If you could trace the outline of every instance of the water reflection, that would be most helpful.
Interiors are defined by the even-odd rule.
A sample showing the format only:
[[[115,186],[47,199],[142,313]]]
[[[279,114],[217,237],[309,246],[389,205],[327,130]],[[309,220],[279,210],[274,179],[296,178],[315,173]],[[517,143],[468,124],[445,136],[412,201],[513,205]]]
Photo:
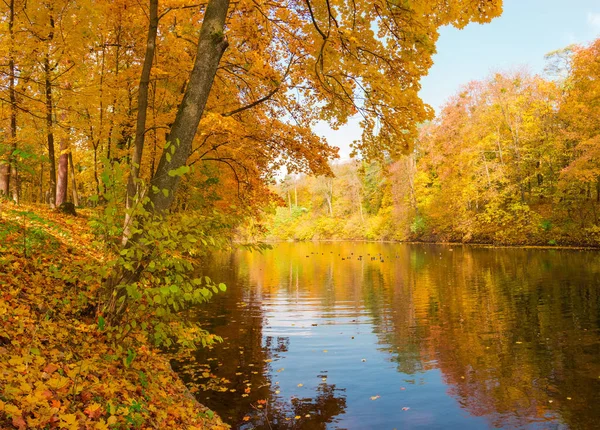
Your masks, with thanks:
[[[197,399],[216,411],[235,428],[481,428],[496,427],[561,428],[594,428],[600,420],[600,259],[598,252],[376,244],[372,243],[339,243],[331,244],[282,244],[263,254],[242,251],[214,257],[208,275],[228,284],[228,291],[198,310],[196,317],[226,341],[210,350],[200,351],[196,359],[174,366],[191,385],[198,385]]]

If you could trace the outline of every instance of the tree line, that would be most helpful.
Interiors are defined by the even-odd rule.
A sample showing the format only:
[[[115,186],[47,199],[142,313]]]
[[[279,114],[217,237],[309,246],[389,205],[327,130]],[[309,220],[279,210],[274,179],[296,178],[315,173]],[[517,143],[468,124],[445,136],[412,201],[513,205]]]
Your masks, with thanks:
[[[423,123],[413,151],[400,159],[375,163],[355,161],[333,167],[337,177],[328,180],[289,175],[276,189],[288,207],[278,209],[268,222],[272,237],[305,239],[316,238],[352,238],[476,242],[507,244],[569,244],[598,245],[600,238],[600,108],[598,101],[600,86],[600,39],[585,46],[571,46],[548,55],[545,76],[533,75],[523,70],[492,74],[484,80],[468,83],[450,98],[433,121]]]

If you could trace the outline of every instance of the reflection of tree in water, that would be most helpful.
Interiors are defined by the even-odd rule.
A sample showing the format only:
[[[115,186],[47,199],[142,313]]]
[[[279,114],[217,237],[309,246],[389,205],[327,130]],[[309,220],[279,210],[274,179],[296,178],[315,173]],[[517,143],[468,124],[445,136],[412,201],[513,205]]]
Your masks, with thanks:
[[[318,386],[314,398],[284,399],[276,393],[279,387],[270,379],[270,362],[289,351],[290,341],[289,336],[264,336],[265,313],[262,306],[263,298],[271,294],[269,281],[259,278],[257,274],[270,274],[270,267],[261,265],[261,259],[257,264],[243,265],[245,260],[238,261],[235,253],[225,256],[223,262],[212,261],[213,271],[205,274],[228,285],[227,293],[216,295],[211,302],[198,308],[192,317],[200,321],[205,329],[222,337],[225,341],[208,349],[202,349],[197,352],[195,359],[173,363],[174,370],[178,372],[188,387],[197,388],[195,395],[200,402],[216,412],[234,428],[244,429],[257,428],[298,428],[314,429],[325,428],[326,424],[334,421],[335,416],[345,412],[346,399],[335,386],[323,383]],[[251,271],[254,275],[252,281],[248,280]],[[294,284],[298,282],[297,272]]]
[[[566,423],[575,429],[600,421],[600,411],[596,406],[600,400],[600,336],[600,291],[598,284],[600,272],[596,256],[565,251],[559,252],[457,248],[451,253],[446,247],[414,247],[407,260],[412,264],[396,265],[394,274],[384,273],[384,283],[393,287],[379,289],[385,297],[367,302],[371,307],[383,300],[387,305],[383,314],[380,309],[374,309],[376,329],[382,343],[393,352],[392,360],[399,362],[399,372],[411,373],[412,364],[431,362],[430,366],[440,368],[453,396],[473,415],[486,417],[494,427],[524,427],[534,422],[551,424]],[[365,277],[365,284],[371,284],[372,277]]]
[[[340,393],[346,390],[336,388],[336,385],[323,382],[316,388],[316,396],[312,398],[292,398],[290,403],[273,395],[267,408],[259,409],[253,414],[250,421],[241,429],[260,428],[287,429],[305,429],[310,430],[325,429],[328,423],[334,423],[337,417],[345,413],[346,407],[346,396]]]
[[[275,339],[271,336],[267,336],[265,339],[265,347],[276,354],[288,351],[290,342],[289,337],[285,337],[279,336]]]

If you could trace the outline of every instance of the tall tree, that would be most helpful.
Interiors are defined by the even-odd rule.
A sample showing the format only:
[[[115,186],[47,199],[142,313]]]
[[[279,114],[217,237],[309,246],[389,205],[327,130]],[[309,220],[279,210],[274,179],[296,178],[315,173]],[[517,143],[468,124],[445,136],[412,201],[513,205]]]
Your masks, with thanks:
[[[125,224],[123,238],[125,244],[128,238],[133,206],[139,198],[140,188],[140,184],[139,175],[145,141],[149,91],[150,78],[156,43],[159,22],[158,11],[158,0],[149,0],[149,21],[145,55],[139,83],[138,92],[137,117],[134,144],[134,149],[130,165],[130,174],[128,179],[127,188]]]

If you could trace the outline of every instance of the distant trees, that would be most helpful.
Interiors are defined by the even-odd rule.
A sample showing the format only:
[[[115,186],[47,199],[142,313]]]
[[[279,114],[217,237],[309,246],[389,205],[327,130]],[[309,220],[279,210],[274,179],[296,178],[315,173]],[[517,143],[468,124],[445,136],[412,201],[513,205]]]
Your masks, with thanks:
[[[561,53],[560,73],[553,73],[554,81],[520,71],[494,74],[485,80],[469,83],[448,101],[437,118],[421,127],[420,136],[412,153],[394,162],[339,165],[335,169],[334,188],[351,197],[355,208],[364,208],[363,228],[358,228],[351,216],[358,216],[358,210],[334,211],[339,227],[332,235],[339,237],[353,237],[495,242],[500,243],[600,243],[600,110],[597,98],[600,88],[600,39],[585,47],[571,47]],[[302,226],[303,238],[310,235],[309,217],[318,221],[324,210],[312,206],[303,219],[296,219],[295,223]],[[293,237],[296,231],[281,229]]]

